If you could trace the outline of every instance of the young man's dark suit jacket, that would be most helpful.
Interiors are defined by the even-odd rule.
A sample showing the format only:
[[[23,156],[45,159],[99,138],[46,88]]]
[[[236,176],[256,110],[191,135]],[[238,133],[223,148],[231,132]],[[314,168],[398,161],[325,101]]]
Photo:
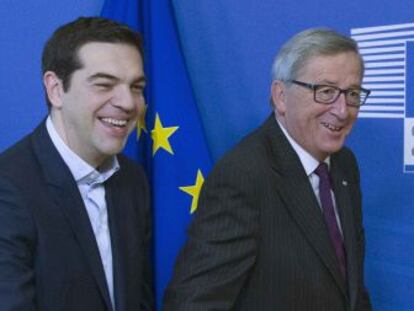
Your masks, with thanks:
[[[33,133],[0,155],[0,310],[5,311],[17,310],[62,311],[108,311],[112,310],[103,268],[95,238],[85,207],[74,178],[55,148],[43,122]],[[116,311],[143,310],[152,310],[152,295],[151,272],[147,256],[150,236],[149,193],[146,179],[142,170],[123,156],[119,156],[120,169],[105,184],[112,247]]]
[[[341,218],[347,256],[347,266],[348,276],[346,282],[342,277],[316,197],[300,161],[272,115],[260,128],[246,138],[218,163],[202,188],[198,210],[189,230],[189,239],[179,256],[173,277],[164,297],[164,311],[232,310],[283,311],[355,311],[371,309],[363,281],[364,233],[361,221],[361,199],[358,168],[354,157],[348,149],[344,148],[331,156],[331,171],[337,204]]]

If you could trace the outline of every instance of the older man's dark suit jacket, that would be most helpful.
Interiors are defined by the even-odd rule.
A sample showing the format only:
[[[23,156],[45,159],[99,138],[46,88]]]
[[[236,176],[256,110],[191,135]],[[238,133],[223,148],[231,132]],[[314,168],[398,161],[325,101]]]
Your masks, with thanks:
[[[246,138],[218,163],[202,188],[198,210],[189,230],[189,238],[178,259],[172,280],[164,296],[164,310],[196,311],[200,310],[319,311],[371,310],[363,280],[364,234],[361,219],[361,199],[358,167],[352,154],[346,147],[331,156],[331,171],[335,196],[341,219],[347,258],[348,277],[345,281],[341,275],[333,247],[313,190],[297,155],[289,143],[272,115],[259,129]]]
[[[24,311],[28,310],[51,311],[108,311],[112,310],[102,264],[94,235],[84,204],[72,175],[53,145],[43,122],[33,133],[0,155],[0,311]],[[113,258],[115,301],[116,311],[143,310],[152,310],[152,294],[151,273],[147,256],[150,236],[149,194],[146,178],[141,169],[123,156],[119,156],[120,168],[105,184]]]

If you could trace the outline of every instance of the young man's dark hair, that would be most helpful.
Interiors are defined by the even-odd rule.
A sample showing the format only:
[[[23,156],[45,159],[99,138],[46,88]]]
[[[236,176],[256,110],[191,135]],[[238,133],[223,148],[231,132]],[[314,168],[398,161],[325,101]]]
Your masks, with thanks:
[[[133,31],[127,26],[111,20],[99,17],[80,17],[74,21],[64,25],[57,29],[45,45],[42,57],[42,75],[47,71],[53,71],[62,82],[65,91],[69,90],[72,73],[82,67],[82,63],[80,62],[78,53],[80,48],[86,44],[92,42],[115,43],[122,43],[136,47],[143,58],[143,46],[141,36],[137,33]],[[50,103],[46,95],[47,102],[50,109]]]

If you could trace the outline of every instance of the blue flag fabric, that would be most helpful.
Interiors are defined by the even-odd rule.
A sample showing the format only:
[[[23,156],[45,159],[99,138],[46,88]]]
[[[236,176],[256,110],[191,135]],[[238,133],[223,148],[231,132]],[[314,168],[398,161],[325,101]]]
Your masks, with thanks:
[[[140,1],[134,0],[124,0],[120,1],[104,1],[103,6],[101,12],[101,16],[106,17],[119,22],[126,24],[133,29],[137,31],[142,31],[144,23],[142,19],[143,15],[142,9],[142,5]]]
[[[168,1],[156,0],[105,0],[101,15],[127,24],[143,33],[145,56],[145,70],[147,77],[146,99],[147,103],[146,118],[138,123],[136,135],[131,135],[125,153],[144,163],[150,180],[152,191],[154,223],[154,266],[157,304],[160,311],[162,295],[171,276],[176,256],[185,239],[185,231],[197,204],[198,194],[204,179],[211,167],[211,161],[197,107],[182,56],[171,7]]]

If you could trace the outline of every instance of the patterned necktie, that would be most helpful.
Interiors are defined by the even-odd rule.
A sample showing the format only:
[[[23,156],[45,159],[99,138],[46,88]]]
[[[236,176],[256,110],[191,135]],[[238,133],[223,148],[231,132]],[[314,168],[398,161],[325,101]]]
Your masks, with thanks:
[[[337,258],[338,258],[340,270],[345,280],[346,278],[346,256],[343,241],[337,222],[335,214],[334,209],[331,193],[331,186],[329,174],[328,169],[328,165],[322,161],[315,171],[315,172],[319,177],[319,194],[323,211],[324,219],[329,231],[330,238],[334,247]]]

